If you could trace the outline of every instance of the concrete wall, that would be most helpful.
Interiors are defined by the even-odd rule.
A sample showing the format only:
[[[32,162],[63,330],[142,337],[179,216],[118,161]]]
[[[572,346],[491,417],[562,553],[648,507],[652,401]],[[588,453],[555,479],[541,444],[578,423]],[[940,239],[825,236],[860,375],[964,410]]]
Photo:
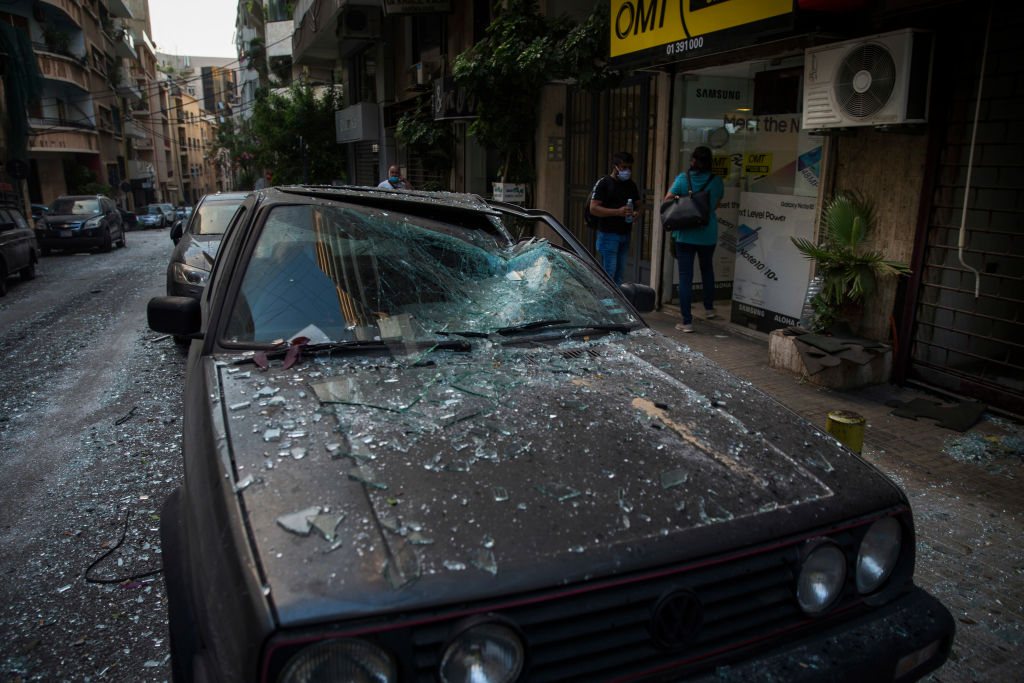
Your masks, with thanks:
[[[566,132],[565,113],[567,101],[567,88],[561,84],[544,87],[542,94],[539,119],[535,140],[535,156],[537,175],[534,191],[534,206],[549,212],[564,223],[566,186],[565,188],[566,171],[564,155]],[[548,142],[561,139],[562,161],[548,161]]]

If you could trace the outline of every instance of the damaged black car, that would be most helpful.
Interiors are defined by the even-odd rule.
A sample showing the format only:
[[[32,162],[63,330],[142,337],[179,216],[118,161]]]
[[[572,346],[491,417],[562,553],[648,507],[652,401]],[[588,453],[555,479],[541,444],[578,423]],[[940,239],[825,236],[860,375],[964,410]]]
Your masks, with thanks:
[[[914,584],[915,538],[911,506],[898,487],[853,452],[706,358],[648,328],[640,315],[655,305],[650,287],[614,284],[570,232],[548,214],[468,196],[341,187],[282,187],[255,192],[245,199],[225,236],[202,297],[160,297],[149,302],[152,329],[191,338],[184,398],[184,482],[162,508],[161,532],[175,680],[332,681],[914,680],[942,665],[951,649],[954,623],[945,607]]]

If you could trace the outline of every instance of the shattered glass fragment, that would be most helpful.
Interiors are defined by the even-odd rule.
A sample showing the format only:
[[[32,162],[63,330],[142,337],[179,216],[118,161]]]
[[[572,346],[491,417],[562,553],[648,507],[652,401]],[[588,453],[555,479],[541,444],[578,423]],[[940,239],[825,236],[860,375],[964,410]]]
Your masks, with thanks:
[[[378,481],[376,474],[368,466],[362,465],[348,471],[347,476],[351,479],[362,483],[377,489],[387,489],[387,484]]]
[[[316,514],[310,521],[312,528],[319,532],[328,543],[334,543],[336,539],[335,531],[337,527],[344,518],[345,514]]]
[[[444,464],[441,468],[447,471],[460,472],[468,472],[470,469],[470,464],[468,460],[462,459],[454,459],[449,462]]]
[[[331,458],[341,457],[341,444],[337,442],[332,442],[325,444],[325,449]]]
[[[699,501],[698,515],[701,521],[707,524],[717,523],[733,519],[734,515],[716,502],[712,500],[707,501],[702,497]]]
[[[242,401],[244,402],[235,403],[230,405],[229,408],[232,411],[237,411],[251,406],[251,401]]]
[[[489,534],[485,534],[482,540],[483,546],[486,548],[492,548],[495,543],[494,539]]]
[[[456,561],[447,560],[442,564],[445,568],[451,571],[462,571],[466,569],[466,565],[464,563]],[[70,586],[67,587],[70,588]]]
[[[420,578],[420,560],[415,548],[409,544],[404,544],[385,565],[384,574],[391,588],[396,590]]]
[[[396,534],[400,533],[401,525],[400,521],[397,518],[389,516],[380,516],[379,521],[382,527]]]
[[[283,406],[287,403],[283,396],[275,396],[266,401],[266,405],[276,407]]]
[[[281,437],[281,429],[271,428],[266,430],[265,430],[262,437],[265,442],[272,442],[279,441]]]
[[[242,491],[253,484],[263,481],[250,474],[235,483],[234,488],[234,492],[238,493]]]
[[[685,483],[689,477],[688,471],[684,469],[677,469],[661,473],[661,487],[664,489],[668,489]]]
[[[290,449],[289,453],[294,460],[299,460],[303,458],[307,455],[307,448],[300,446],[295,446]]]
[[[287,437],[293,439],[303,438],[307,436],[307,432],[302,430],[298,430],[294,431],[288,432]]]
[[[434,543],[434,539],[427,537],[420,531],[411,531],[407,537],[407,541],[412,544],[419,545],[428,545]]]
[[[632,503],[628,498],[626,489],[620,487],[618,490],[618,502],[620,509],[627,513],[631,513],[633,511],[634,507]]]
[[[311,524],[311,520],[322,511],[320,506],[313,506],[300,511],[278,517],[276,521],[281,527],[290,532],[303,536],[308,536],[312,528]]]
[[[498,572],[498,567],[493,552],[489,549],[485,548],[476,550],[470,558],[470,563],[474,566],[496,576]]]
[[[507,491],[504,487],[499,486],[495,486],[492,490],[493,499],[497,502],[503,502],[509,500],[509,495]]]
[[[541,492],[552,497],[561,502],[574,498],[580,495],[579,491],[570,486],[555,482],[549,482],[535,488]]]
[[[261,397],[269,397],[275,395],[280,389],[277,387],[264,386],[255,393],[256,396]]]

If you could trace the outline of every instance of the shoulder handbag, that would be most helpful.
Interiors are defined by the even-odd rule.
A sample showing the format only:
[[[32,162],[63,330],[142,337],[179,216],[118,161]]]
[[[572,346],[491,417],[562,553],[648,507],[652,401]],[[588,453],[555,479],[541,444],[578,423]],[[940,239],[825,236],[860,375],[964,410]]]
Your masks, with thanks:
[[[700,228],[708,225],[710,214],[710,194],[707,190],[714,176],[710,176],[704,186],[698,190],[694,190],[689,171],[687,171],[687,182],[690,189],[687,195],[667,200],[660,206],[660,211],[663,229],[667,232]]]

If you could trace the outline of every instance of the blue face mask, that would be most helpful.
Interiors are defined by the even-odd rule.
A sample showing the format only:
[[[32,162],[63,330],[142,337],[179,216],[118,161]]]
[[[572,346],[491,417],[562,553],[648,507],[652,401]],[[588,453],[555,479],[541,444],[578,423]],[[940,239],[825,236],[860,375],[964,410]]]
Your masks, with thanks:
[[[625,181],[630,179],[631,175],[631,169],[618,169],[618,176],[621,180]]]
[[[392,184],[396,184],[400,182],[400,177],[396,176],[391,176],[390,175],[389,180]]]

